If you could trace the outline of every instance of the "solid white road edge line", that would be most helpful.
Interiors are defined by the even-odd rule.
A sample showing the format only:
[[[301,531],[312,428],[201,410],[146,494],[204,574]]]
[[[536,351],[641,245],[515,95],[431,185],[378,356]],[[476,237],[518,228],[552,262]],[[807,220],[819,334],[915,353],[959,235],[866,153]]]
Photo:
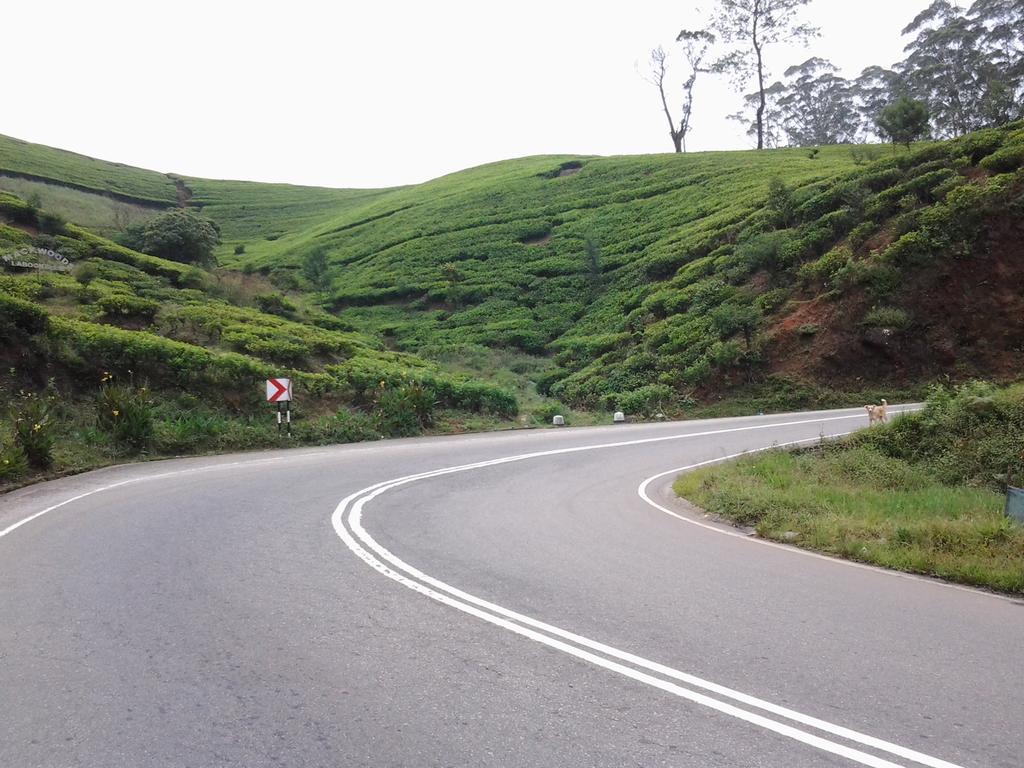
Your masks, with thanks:
[[[1017,599],[978,588],[948,582],[922,575],[904,572],[840,558],[785,544],[716,525],[706,523],[675,511],[653,500],[648,493],[649,485],[664,477],[674,475],[776,448],[783,448],[819,440],[812,438],[738,453],[665,471],[644,480],[637,489],[638,495],[643,501],[658,510],[685,523],[700,527],[721,535],[739,538],[751,543],[769,547],[789,553],[820,560],[839,566],[868,571],[887,577],[925,583],[933,587],[963,592],[977,596],[1016,603],[1021,603]],[[828,437],[840,437],[847,433],[836,433]]]
[[[845,739],[935,768],[960,768],[952,763],[791,710],[586,638],[507,609],[467,593],[421,572],[403,561],[374,540],[361,525],[361,513],[365,504],[388,490],[417,480],[534,458],[572,452],[642,444],[669,439],[680,439],[764,428],[759,426],[737,428],[538,452],[436,470],[378,483],[351,494],[340,502],[332,516],[333,527],[346,546],[373,568],[404,586],[471,615],[590,662],[690,700],[865,765],[892,766],[892,763],[683,688],[564,643],[538,630],[658,673],[793,720]],[[852,418],[846,416],[776,424],[771,426],[786,426]],[[406,573],[400,573],[379,560],[358,544],[353,535],[393,566]],[[821,438],[810,438],[758,449],[762,450],[815,441]],[[345,526],[345,513],[352,529],[352,535]],[[733,456],[702,463],[720,462]],[[710,526],[704,526],[720,532],[725,532]]]
[[[287,456],[259,459],[245,460],[140,476],[101,486],[65,499],[19,520],[0,531],[0,539],[24,525],[48,513],[84,498],[103,492],[125,486],[143,482],[190,474],[200,473],[222,469],[232,469],[262,464],[273,463],[327,453],[326,451],[305,452],[301,456]]]

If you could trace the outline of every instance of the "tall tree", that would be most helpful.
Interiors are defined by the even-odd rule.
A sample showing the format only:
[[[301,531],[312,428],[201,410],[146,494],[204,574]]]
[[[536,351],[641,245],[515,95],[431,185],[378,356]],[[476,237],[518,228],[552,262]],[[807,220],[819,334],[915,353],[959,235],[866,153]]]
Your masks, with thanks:
[[[785,93],[785,86],[781,81],[777,81],[762,91],[747,94],[743,97],[744,109],[726,117],[746,125],[746,135],[759,140],[763,148],[777,148],[785,145],[785,136],[782,128],[783,122],[782,110],[778,103]],[[760,125],[757,118],[757,111],[763,102]]]
[[[784,72],[787,79],[784,90],[778,102],[781,111],[782,125],[791,146],[829,145],[854,142],[859,132],[860,122],[855,102],[852,84],[836,74],[837,68],[828,61],[815,56],[800,64],[791,67]]]
[[[929,114],[927,106],[922,102],[902,96],[892,104],[883,109],[878,119],[878,128],[881,135],[889,139],[895,144],[905,144],[909,150],[910,143],[927,135],[929,124]]]
[[[677,37],[677,42],[683,42],[683,50],[687,63],[687,76],[683,83],[683,99],[680,119],[677,125],[673,117],[666,92],[667,68],[668,55],[661,46],[651,51],[649,81],[657,87],[659,93],[664,114],[668,123],[671,139],[676,153],[686,152],[686,138],[692,127],[692,121],[695,85],[700,74],[712,71],[706,64],[707,56],[715,41],[715,36],[706,30],[689,30],[683,29]]]
[[[903,78],[893,70],[876,65],[872,65],[863,70],[853,84],[853,92],[864,131],[880,137],[876,130],[878,118],[886,107],[908,91]]]
[[[765,58],[766,48],[782,40],[806,42],[818,34],[818,29],[797,20],[798,12],[812,0],[719,0],[712,26],[725,42],[735,44],[735,48],[716,62],[716,69],[730,73],[736,86],[743,89],[753,76],[757,83],[755,120],[758,149],[765,148],[765,112],[767,108],[766,80],[768,76]]]
[[[936,134],[942,136],[959,136],[983,126],[983,103],[989,94],[989,85],[994,73],[983,50],[983,28],[966,17],[962,8],[948,0],[935,0],[903,30],[903,35],[916,34],[905,50],[910,55],[897,66],[905,78],[911,95],[928,104]]]
[[[1010,121],[1024,117],[1024,0],[977,0],[968,9],[968,17],[981,29],[981,37],[990,66],[999,74],[999,84],[991,87],[993,104],[989,108],[991,122]],[[1000,99],[1006,111],[1000,111]]]

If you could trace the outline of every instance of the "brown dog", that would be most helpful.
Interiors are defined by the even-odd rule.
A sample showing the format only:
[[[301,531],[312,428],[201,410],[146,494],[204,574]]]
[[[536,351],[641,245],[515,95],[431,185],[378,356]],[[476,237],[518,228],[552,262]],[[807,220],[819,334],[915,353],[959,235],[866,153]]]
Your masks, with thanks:
[[[887,401],[883,398],[880,405],[866,405],[864,406],[868,414],[869,422],[869,427],[878,423],[883,423],[887,422]]]

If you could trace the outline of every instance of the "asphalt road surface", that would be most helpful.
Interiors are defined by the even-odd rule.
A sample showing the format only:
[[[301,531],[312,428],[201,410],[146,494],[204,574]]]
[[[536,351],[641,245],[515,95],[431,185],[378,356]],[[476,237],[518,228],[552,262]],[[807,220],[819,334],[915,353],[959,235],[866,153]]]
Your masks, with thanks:
[[[0,762],[4,768],[282,766],[610,766],[905,766],[1019,768],[1024,764],[1024,604],[1004,597],[842,562],[763,542],[697,516],[670,497],[674,470],[748,450],[842,433],[864,425],[865,413],[851,410],[696,422],[498,433],[147,463],[104,470],[31,487],[0,498]]]

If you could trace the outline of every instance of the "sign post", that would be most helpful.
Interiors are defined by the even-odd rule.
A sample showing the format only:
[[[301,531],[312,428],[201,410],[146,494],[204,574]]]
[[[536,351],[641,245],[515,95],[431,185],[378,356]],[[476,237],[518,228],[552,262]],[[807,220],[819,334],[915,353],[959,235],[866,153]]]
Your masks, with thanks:
[[[287,378],[271,378],[266,380],[266,401],[277,404],[277,426],[279,435],[282,430],[282,424],[285,424],[287,435],[291,438],[291,426],[290,403],[292,399],[292,387],[291,380]]]

